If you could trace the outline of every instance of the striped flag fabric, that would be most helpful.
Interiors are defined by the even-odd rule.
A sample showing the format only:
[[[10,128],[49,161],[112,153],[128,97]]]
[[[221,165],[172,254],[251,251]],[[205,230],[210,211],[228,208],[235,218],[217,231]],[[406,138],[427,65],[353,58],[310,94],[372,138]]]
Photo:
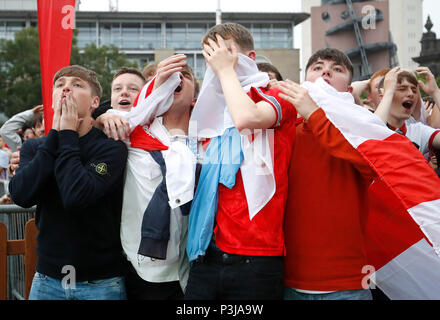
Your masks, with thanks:
[[[351,94],[338,92],[321,78],[314,83],[306,82],[302,85],[308,90],[311,97],[325,113],[327,117],[346,139],[362,156],[377,174],[377,178],[370,187],[369,195],[372,209],[368,218],[365,240],[368,263],[371,268],[370,280],[391,299],[440,299],[440,180],[422,155],[407,138],[390,130],[378,117],[362,107],[355,104]]]

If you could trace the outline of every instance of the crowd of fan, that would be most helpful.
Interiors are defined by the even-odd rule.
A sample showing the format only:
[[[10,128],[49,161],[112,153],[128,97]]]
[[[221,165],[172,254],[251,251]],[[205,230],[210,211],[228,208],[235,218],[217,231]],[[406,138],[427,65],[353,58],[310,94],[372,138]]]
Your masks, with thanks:
[[[403,70],[399,68],[378,70],[369,80],[352,82],[348,90],[342,90],[334,86],[339,92],[347,91],[352,94],[356,103],[374,113],[392,130],[406,136],[421,152],[434,170],[439,174],[436,151],[440,150],[440,139],[435,137],[440,131],[440,109],[439,100],[440,91],[437,86],[434,76],[428,68],[420,67],[415,70]],[[4,187],[0,199],[0,204],[11,204],[11,199],[8,193],[8,181],[15,173],[15,169],[19,167],[20,147],[25,140],[38,138],[45,135],[43,113],[43,105],[38,105],[29,110],[17,114],[8,120],[0,129],[1,142],[0,159],[0,177]],[[170,78],[172,64],[178,64],[185,58],[175,55],[161,64],[152,64],[147,66],[141,71],[134,68],[121,68],[115,73],[112,83],[112,96],[110,100],[104,101],[93,115],[95,126],[106,131],[108,136],[112,135],[112,128],[106,127],[96,119],[110,108],[121,111],[130,111],[144,85],[157,75],[153,91],[161,80],[158,76],[170,72],[166,77]],[[269,63],[257,63],[258,71],[267,73],[270,80],[267,88],[282,87],[281,91],[285,93],[291,90],[301,93],[296,85],[290,81],[284,81],[280,71],[273,65]],[[320,113],[315,113],[311,120],[305,116],[300,104],[296,105],[286,94],[280,94],[281,98],[297,106],[298,114],[298,120],[295,113],[287,114],[297,121],[297,128],[302,128],[316,120]],[[407,110],[413,110],[410,119],[403,121],[393,115],[393,102],[399,91],[403,92],[398,103]],[[194,74],[183,68],[180,75],[182,80],[189,75],[190,82],[194,81],[194,96],[197,97],[199,84],[194,79]],[[317,57],[314,61],[311,57],[311,64],[317,64],[334,63],[333,58]],[[205,50],[212,53],[220,48],[208,40],[212,47],[205,46]],[[417,101],[416,107],[405,98],[406,93],[412,95],[411,101]],[[317,76],[321,71],[310,70],[308,65],[309,77],[315,72]],[[336,61],[336,65],[344,65],[344,61]],[[190,106],[194,107],[195,99],[191,99]],[[193,286],[190,291],[192,294],[197,293]],[[306,121],[300,124],[301,115]],[[358,109],[371,116],[365,109]],[[197,272],[193,272],[192,277],[196,278]],[[307,141],[307,137],[302,136],[303,141]],[[325,292],[320,288],[315,292]],[[290,158],[285,161],[287,167]],[[208,53],[204,59],[210,58]],[[14,180],[21,174],[17,173]],[[345,69],[345,74],[351,74]],[[182,84],[177,88],[182,90]],[[219,38],[220,44],[224,40]],[[419,81],[421,75],[424,80]],[[277,118],[278,123],[282,120]],[[15,185],[13,180],[11,186]]]
[[[43,105],[37,105],[31,109],[18,113],[6,121],[0,129],[0,180],[3,184],[0,187],[0,204],[10,204],[11,200],[8,194],[7,183],[13,172],[10,161],[13,153],[20,149],[21,144],[28,139],[42,137],[44,132]],[[352,93],[357,104],[362,106],[374,113],[383,95],[383,82],[386,75],[391,69],[389,67],[376,71],[370,79],[362,81],[356,81],[352,83],[353,89]],[[420,103],[414,110],[412,117],[412,121],[416,121],[435,129],[440,129],[440,108],[435,102],[433,98],[427,94],[422,98],[419,90],[420,99]],[[128,74],[132,74],[142,79],[137,91],[139,91],[143,83],[150,81],[155,75],[157,63],[151,63],[143,68],[142,72],[134,68],[120,68],[115,74],[115,80],[119,75]],[[281,73],[275,66],[269,63],[262,62],[257,64],[260,71],[268,74],[272,85],[279,81],[283,80]],[[430,152],[424,154],[425,158],[437,173],[440,174],[439,167],[437,163],[437,159],[434,153]],[[110,99],[100,104],[102,105],[111,104]]]

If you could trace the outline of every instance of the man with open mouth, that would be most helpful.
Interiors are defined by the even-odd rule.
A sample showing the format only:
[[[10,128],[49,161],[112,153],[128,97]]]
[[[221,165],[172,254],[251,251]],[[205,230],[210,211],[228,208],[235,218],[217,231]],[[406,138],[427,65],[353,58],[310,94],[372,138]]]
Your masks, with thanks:
[[[142,88],[146,82],[146,80],[140,71],[135,68],[121,67],[116,73],[113,78],[111,89],[111,105],[113,109],[124,111],[130,111],[137,96],[139,92]]]
[[[406,70],[402,70],[398,67],[388,72],[383,80],[379,85],[381,101],[375,113],[387,124],[389,128],[406,136],[415,144],[422,154],[433,153],[440,151],[440,135],[437,135],[440,131],[415,120],[412,116],[414,110],[417,106],[419,97],[418,91],[420,85],[424,91],[435,99],[440,101],[440,89],[438,88],[434,78],[428,68],[420,68],[415,71],[426,76],[427,81],[426,84],[418,80],[413,72]]]

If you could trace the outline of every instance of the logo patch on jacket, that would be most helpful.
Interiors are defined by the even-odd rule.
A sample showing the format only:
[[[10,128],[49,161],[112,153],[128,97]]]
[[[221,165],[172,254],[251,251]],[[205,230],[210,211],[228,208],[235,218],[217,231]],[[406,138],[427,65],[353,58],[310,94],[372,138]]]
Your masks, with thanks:
[[[96,172],[101,175],[105,175],[108,174],[108,170],[107,165],[106,163],[100,163],[96,165],[94,164],[91,165],[95,168],[95,170]]]

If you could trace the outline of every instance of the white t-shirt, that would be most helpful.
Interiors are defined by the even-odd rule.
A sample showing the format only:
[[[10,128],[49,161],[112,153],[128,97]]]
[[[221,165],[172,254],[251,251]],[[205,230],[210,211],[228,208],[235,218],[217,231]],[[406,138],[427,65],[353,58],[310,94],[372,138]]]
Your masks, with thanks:
[[[406,123],[407,130],[406,135],[410,140],[418,145],[420,150],[423,155],[429,152],[429,143],[434,134],[437,134],[440,130],[436,129],[417,121],[411,117]]]

